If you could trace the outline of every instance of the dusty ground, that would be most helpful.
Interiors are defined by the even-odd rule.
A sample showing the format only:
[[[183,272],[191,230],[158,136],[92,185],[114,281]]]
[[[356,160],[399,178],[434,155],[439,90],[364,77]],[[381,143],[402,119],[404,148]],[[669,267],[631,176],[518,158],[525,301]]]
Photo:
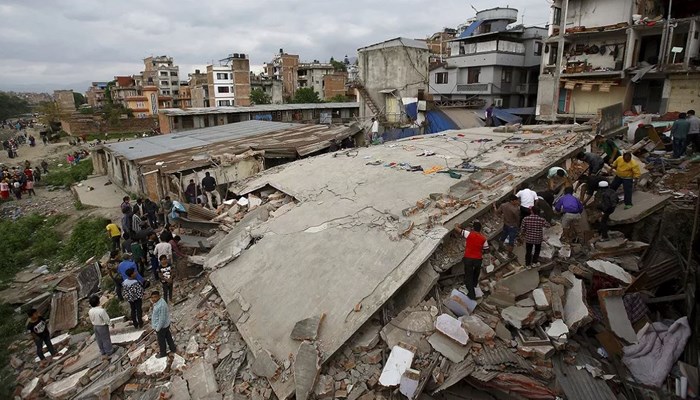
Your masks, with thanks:
[[[27,144],[21,145],[18,149],[18,157],[13,159],[9,158],[6,151],[0,151],[0,163],[8,166],[23,165],[24,161],[29,160],[33,165],[37,165],[44,159],[50,163],[54,160],[60,162],[64,161],[66,155],[71,148],[66,138],[62,139],[60,143],[51,143],[46,146],[42,144],[38,128],[29,128],[28,133],[33,135],[37,139],[37,143],[35,147],[31,147]]]

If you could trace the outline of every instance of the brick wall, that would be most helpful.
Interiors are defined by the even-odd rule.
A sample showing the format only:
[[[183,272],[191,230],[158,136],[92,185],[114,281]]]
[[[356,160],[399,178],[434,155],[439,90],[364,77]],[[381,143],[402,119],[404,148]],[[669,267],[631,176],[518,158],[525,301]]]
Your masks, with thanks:
[[[338,95],[346,95],[347,88],[345,87],[347,79],[347,73],[341,72],[337,72],[323,76],[324,88],[323,98],[327,100]]]
[[[112,133],[135,132],[141,131],[146,132],[155,127],[156,123],[155,119],[149,118],[137,118],[121,119],[115,124],[109,124],[100,117],[76,113],[67,119],[61,121],[62,129],[72,136],[77,136],[85,134],[98,133]]]
[[[671,88],[668,100],[667,112],[685,112],[690,109],[699,110],[700,108],[700,85],[699,74],[692,74],[688,75],[670,76]]]

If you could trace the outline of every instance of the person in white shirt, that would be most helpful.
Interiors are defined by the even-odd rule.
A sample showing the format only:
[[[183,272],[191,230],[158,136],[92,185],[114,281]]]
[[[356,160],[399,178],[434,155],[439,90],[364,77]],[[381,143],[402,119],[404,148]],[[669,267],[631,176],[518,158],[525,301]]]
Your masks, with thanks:
[[[100,352],[105,358],[110,356],[113,352],[109,328],[110,318],[108,314],[104,308],[100,306],[100,301],[98,296],[94,295],[90,297],[89,302],[91,308],[88,312],[89,319],[94,328],[95,336]]]
[[[694,153],[700,152],[700,119],[696,115],[695,110],[689,110],[687,113],[687,119],[690,125],[690,127],[687,138],[687,143],[692,144]]]
[[[522,220],[531,213],[531,209],[535,204],[538,198],[538,196],[536,192],[530,189],[529,184],[525,182],[522,186],[520,190],[514,193],[516,197],[520,200],[520,221],[522,224]]]
[[[371,138],[371,142],[373,142],[378,139],[379,135],[379,122],[376,118],[372,118],[371,134],[372,134]]]
[[[161,242],[156,245],[154,250],[154,254],[159,261],[161,255],[166,255],[168,259],[171,263],[173,261],[172,254],[172,247],[166,239],[168,238],[160,237]]]

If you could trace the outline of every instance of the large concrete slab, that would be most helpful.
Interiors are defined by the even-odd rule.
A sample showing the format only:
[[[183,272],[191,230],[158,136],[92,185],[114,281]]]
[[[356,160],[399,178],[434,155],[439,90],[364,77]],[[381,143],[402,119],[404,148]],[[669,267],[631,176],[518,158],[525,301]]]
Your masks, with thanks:
[[[107,208],[112,207],[119,202],[119,200],[128,195],[128,194],[115,184],[112,184],[107,176],[92,177],[80,182],[79,186],[74,186],[73,189],[82,204],[90,206]]]
[[[635,223],[664,207],[665,203],[672,197],[668,195],[657,195],[649,192],[635,191],[633,194],[632,199],[633,207],[628,209],[624,209],[624,203],[620,202],[615,210],[610,217],[610,225],[617,225]]]

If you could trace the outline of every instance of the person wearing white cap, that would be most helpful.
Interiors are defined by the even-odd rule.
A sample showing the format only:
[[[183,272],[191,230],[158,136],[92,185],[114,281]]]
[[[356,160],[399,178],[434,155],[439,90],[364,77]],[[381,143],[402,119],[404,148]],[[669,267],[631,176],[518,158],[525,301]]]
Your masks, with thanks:
[[[601,181],[598,183],[599,189],[596,194],[596,202],[598,210],[602,213],[599,225],[599,230],[602,240],[606,240],[609,238],[608,233],[608,223],[610,216],[614,211],[619,201],[616,191],[610,189],[608,181]]]

